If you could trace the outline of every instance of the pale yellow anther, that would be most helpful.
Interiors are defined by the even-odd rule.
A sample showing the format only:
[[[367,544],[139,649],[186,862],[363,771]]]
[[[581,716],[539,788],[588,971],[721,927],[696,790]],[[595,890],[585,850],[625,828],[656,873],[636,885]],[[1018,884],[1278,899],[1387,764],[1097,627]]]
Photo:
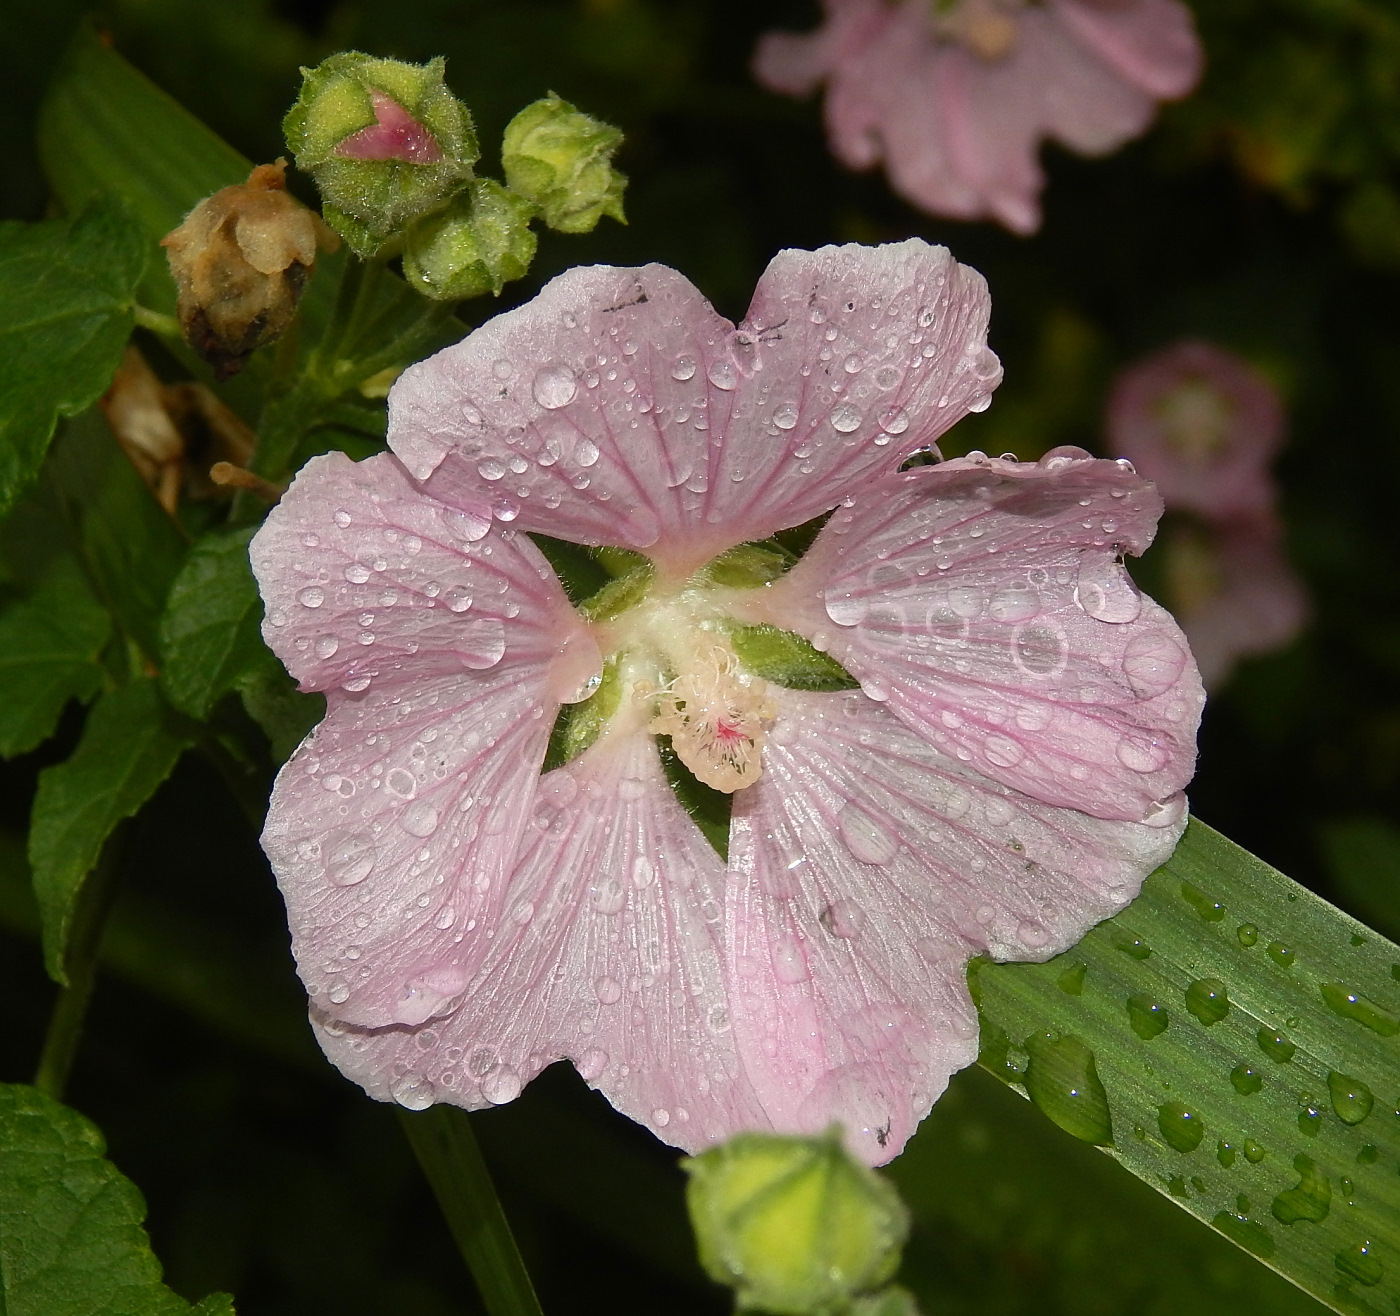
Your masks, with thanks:
[[[766,726],[777,713],[763,681],[743,674],[731,650],[719,643],[702,639],[676,676],[663,688],[654,692],[657,708],[648,728],[653,734],[668,735],[677,755],[699,781],[728,794],[755,783],[762,773],[762,749]]]
[[[955,0],[950,6],[936,1],[933,23],[936,32],[958,42],[980,58],[990,62],[1005,58],[1015,46],[1018,36],[1018,25],[1013,11],[1021,7],[1019,0]]]

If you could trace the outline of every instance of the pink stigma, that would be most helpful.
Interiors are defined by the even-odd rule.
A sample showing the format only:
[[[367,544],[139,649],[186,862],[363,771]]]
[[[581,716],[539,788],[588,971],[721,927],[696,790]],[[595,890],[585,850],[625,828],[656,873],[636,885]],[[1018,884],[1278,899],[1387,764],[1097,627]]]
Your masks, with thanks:
[[[370,95],[377,122],[345,138],[335,149],[335,156],[363,160],[398,160],[418,165],[436,164],[443,159],[443,152],[435,137],[394,99],[377,90],[371,90]]]

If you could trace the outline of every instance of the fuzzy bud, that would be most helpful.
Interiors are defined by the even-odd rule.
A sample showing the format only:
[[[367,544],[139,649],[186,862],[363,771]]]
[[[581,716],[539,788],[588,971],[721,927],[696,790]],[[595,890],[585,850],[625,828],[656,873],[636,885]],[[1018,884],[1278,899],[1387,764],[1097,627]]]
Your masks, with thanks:
[[[340,241],[316,214],[285,192],[285,161],[254,167],[246,183],[223,188],[194,207],[181,225],[162,239],[178,292],[178,314],[184,337],[223,379],[237,372],[254,349],[278,337],[290,323],[319,249],[335,250]]]
[[[425,296],[438,300],[456,300],[500,292],[506,282],[519,278],[527,271],[535,253],[537,238],[529,226],[537,207],[489,179],[477,179],[445,208],[418,222],[404,237],[403,273],[409,284]]]
[[[880,1287],[895,1273],[909,1218],[893,1186],[853,1158],[844,1150],[838,1128],[820,1137],[807,1138],[745,1133],[682,1164],[690,1176],[687,1199],[702,1264],[713,1278],[735,1288],[738,1307],[794,1316],[845,1308],[860,1295]]]
[[[590,232],[605,213],[625,224],[622,197],[627,178],[612,167],[611,158],[622,141],[622,131],[578,111],[573,105],[552,94],[520,111],[505,129],[501,156],[509,188],[537,204],[547,225],[563,233]]]
[[[441,206],[470,181],[479,150],[469,111],[444,85],[442,57],[421,66],[344,51],[303,72],[303,87],[282,125],[298,167],[313,175],[322,193],[324,217],[361,257],[369,258],[395,241],[409,224]]]

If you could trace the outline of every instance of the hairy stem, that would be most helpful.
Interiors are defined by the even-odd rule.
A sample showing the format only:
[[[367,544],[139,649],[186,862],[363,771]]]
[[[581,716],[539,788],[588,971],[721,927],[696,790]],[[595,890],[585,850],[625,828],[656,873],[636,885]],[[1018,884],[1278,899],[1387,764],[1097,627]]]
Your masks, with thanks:
[[[401,1123],[491,1316],[542,1316],[541,1309],[465,1111],[447,1106],[436,1106],[420,1113],[399,1112]]]

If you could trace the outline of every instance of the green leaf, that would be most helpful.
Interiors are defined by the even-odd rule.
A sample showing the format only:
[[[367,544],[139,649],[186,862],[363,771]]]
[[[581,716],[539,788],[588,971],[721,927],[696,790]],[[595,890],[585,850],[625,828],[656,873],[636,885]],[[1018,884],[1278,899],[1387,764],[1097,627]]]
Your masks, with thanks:
[[[1322,1316],[1318,1303],[1083,1143],[1052,1134],[1037,1110],[975,1066],[956,1075],[901,1156],[885,1168],[915,1217],[900,1276],[928,1313],[995,1313],[999,1316],[1045,1316],[1049,1313],[1093,1313],[1097,1316]]]
[[[79,565],[72,556],[57,556],[35,589],[0,612],[0,757],[10,757],[30,750],[50,736],[69,699],[90,700],[100,689],[103,677],[98,658],[111,633],[110,619],[94,598]]]
[[[24,1085],[0,1085],[0,1313],[18,1316],[233,1316],[232,1298],[224,1294],[211,1295],[193,1307],[161,1283],[161,1265],[152,1253],[143,1223],[147,1209],[139,1191],[105,1157],[105,1143],[96,1127],[77,1113]]]
[[[97,596],[148,661],[159,652],[158,629],[168,593],[186,554],[184,539],[120,448],[99,410],[94,409],[68,423],[54,447],[45,474]]]
[[[1400,1122],[1393,1113],[1400,1082],[1400,949],[1194,820],[1171,861],[1149,877],[1139,898],[1065,954],[1041,965],[975,963],[969,973],[982,1017],[983,1065],[1027,1095],[1060,1127],[1104,1148],[1128,1169],[1328,1305],[1345,1312],[1390,1311],[1400,1291]]]
[[[175,287],[155,246],[199,201],[223,187],[245,180],[252,164],[100,40],[93,28],[81,28],[55,75],[40,114],[38,140],[41,161],[53,192],[66,210],[77,211],[96,197],[118,195],[128,203],[145,235],[144,249],[152,255],[151,270],[141,290],[144,304],[170,314],[175,310]]]
[[[70,760],[42,771],[32,811],[29,856],[41,916],[46,966],[51,978],[66,983],[65,954],[83,884],[98,858],[105,841],[119,822],[135,814],[169,775],[189,739],[175,723],[153,680],[140,679],[102,696],[90,711],[80,742]]]
[[[268,737],[274,761],[279,764],[285,762],[309,733],[325,716],[326,706],[323,694],[301,692],[271,651],[265,651],[263,659],[242,675],[237,686],[246,710]]]
[[[74,415],[93,404],[110,383],[131,330],[134,293],[146,261],[139,228],[122,206],[109,202],[92,205],[70,221],[56,220],[30,225],[13,222],[0,224],[0,514],[7,510],[40,467],[59,417]]]
[[[266,650],[260,635],[262,605],[248,559],[248,544],[256,527],[249,527],[230,533],[209,536],[194,546],[173,586],[161,623],[162,689],[174,707],[196,718],[205,718],[216,701],[231,690],[262,660]]]

